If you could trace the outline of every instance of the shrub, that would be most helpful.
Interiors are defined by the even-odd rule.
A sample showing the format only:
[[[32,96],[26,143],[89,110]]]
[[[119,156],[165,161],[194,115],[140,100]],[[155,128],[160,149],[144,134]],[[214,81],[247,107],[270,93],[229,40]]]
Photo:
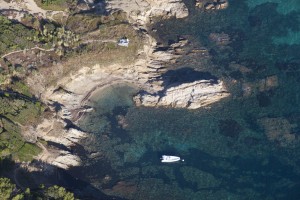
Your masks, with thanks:
[[[6,200],[10,199],[10,198],[12,195],[13,190],[15,189],[15,185],[11,183],[11,181],[9,179],[5,178],[0,178],[0,193],[1,199]]]

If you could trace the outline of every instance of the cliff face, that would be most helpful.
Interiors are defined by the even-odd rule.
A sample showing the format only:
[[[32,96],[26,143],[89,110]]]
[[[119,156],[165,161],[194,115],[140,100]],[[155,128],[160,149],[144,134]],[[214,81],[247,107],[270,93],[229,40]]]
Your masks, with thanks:
[[[157,106],[161,106],[181,108],[195,109],[200,107],[207,106],[213,103],[218,101],[223,98],[224,98],[230,95],[226,90],[221,80],[216,83],[211,80],[200,80],[189,83],[184,83],[180,85],[172,87],[172,86],[168,87],[165,91],[159,92],[156,94],[151,94],[141,93],[134,97],[134,101],[135,101],[137,105],[142,105],[152,107]]]

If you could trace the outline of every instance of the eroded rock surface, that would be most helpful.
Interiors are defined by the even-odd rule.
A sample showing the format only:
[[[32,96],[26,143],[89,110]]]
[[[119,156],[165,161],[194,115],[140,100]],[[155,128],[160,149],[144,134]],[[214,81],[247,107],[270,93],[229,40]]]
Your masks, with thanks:
[[[81,160],[78,156],[74,155],[71,153],[67,151],[61,151],[59,156],[55,158],[55,159],[51,164],[60,168],[67,169],[70,167],[77,166],[81,165]]]
[[[201,107],[206,106],[218,101],[223,98],[229,96],[229,94],[224,86],[223,82],[219,81],[215,83],[213,80],[200,80],[190,83],[184,83],[173,87],[171,86],[164,91],[158,92],[157,94],[153,94],[141,93],[134,97],[134,101],[135,101],[137,105],[141,105],[153,107],[154,106],[163,106],[181,108],[195,109]]]
[[[183,18],[188,16],[188,10],[184,3],[182,1],[178,0],[130,0],[126,1],[120,0],[113,0],[108,2],[108,8],[112,10],[118,10],[116,9],[122,10],[129,14],[129,17],[134,21],[142,25],[151,22],[151,18],[154,17],[162,16],[166,18],[173,16],[177,18]]]
[[[72,167],[81,165],[81,160],[78,156],[73,154],[71,148],[79,143],[80,140],[87,137],[88,134],[74,128],[67,128],[67,123],[60,119],[62,118],[58,116],[56,118],[48,119],[44,119],[42,123],[38,125],[35,129],[31,129],[31,133],[37,137],[45,141],[49,144],[53,144],[51,148],[41,143],[37,143],[43,151],[36,159],[43,162],[65,169]],[[53,146],[55,144],[57,146]]]

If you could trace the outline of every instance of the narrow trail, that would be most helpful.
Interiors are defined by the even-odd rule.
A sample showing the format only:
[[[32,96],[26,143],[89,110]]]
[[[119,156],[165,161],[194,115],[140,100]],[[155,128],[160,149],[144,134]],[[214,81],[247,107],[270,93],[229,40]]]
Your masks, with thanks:
[[[27,48],[22,50],[18,50],[10,52],[0,57],[2,58],[2,59],[8,56],[16,53],[20,53],[25,51],[26,53],[26,51],[38,49],[39,50],[48,52],[53,51],[54,51],[54,48],[48,49],[46,49],[38,47],[34,47],[32,48]]]
[[[106,43],[111,42],[115,43],[118,41],[111,39],[102,40],[98,39],[100,40],[87,40],[82,42],[81,44],[86,44],[96,42]]]
[[[2,59],[8,56],[16,53],[20,53],[25,51],[26,53],[26,51],[38,49],[39,50],[48,52],[56,50],[53,48],[49,49],[45,49],[40,47],[35,46],[37,47],[22,49],[24,50],[18,50],[10,52],[1,56]],[[104,43],[108,43],[110,42],[115,43],[118,41],[111,39],[108,39],[104,40],[86,40],[81,42],[81,44],[86,44],[95,42]]]
[[[46,147],[40,142],[38,142],[40,141],[36,142],[36,145],[42,149],[43,151],[38,155],[36,159],[39,160],[44,160],[41,158],[45,157],[46,157],[46,158],[50,156],[50,154]]]

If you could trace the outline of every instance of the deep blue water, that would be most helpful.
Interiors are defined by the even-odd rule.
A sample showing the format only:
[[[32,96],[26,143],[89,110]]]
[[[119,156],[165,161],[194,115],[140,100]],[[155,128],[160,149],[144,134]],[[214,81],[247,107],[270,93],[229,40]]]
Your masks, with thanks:
[[[136,90],[129,85],[115,85],[94,96],[90,103],[95,107],[95,112],[89,114],[81,121],[80,128],[93,133],[93,137],[83,142],[84,148],[91,156],[82,157],[86,166],[79,169],[74,169],[72,173],[105,193],[129,199],[188,199],[203,200],[214,199],[249,200],[260,199],[273,200],[300,199],[300,83],[300,36],[300,1],[266,0],[231,0],[227,10],[205,12],[200,9],[194,9],[192,1],[186,1],[190,11],[190,17],[186,19],[161,21],[153,27],[157,29],[156,38],[164,43],[176,41],[179,35],[186,37],[191,41],[189,47],[207,49],[205,53],[186,54],[163,75],[166,79],[166,84],[192,81],[198,78],[218,78],[224,80],[232,96],[208,107],[195,110],[137,107],[133,106],[131,99]],[[162,164],[159,159],[162,154],[180,155],[186,161],[174,164]],[[212,34],[227,34],[230,43],[221,45],[212,39]],[[264,82],[268,76],[276,84],[266,88]]]

